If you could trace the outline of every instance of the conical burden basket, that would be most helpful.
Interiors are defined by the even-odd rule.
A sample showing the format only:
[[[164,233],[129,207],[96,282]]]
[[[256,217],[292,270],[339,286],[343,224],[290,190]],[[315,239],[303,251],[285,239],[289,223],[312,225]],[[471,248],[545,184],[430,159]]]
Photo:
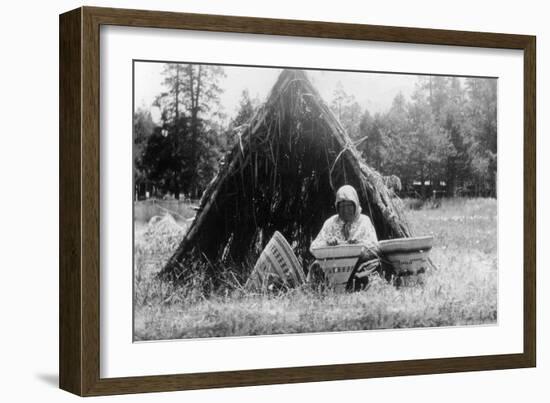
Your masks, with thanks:
[[[282,234],[276,231],[273,236],[262,252],[256,263],[252,273],[246,283],[244,288],[250,291],[263,291],[275,287],[281,287],[292,288],[305,283],[305,275],[292,249]]]

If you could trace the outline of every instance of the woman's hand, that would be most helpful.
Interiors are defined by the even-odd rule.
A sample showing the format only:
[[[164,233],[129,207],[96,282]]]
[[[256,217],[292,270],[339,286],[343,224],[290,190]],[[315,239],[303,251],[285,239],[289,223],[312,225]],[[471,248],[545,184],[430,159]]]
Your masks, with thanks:
[[[327,240],[327,245],[330,246],[335,246],[339,243],[338,242],[336,238],[331,238]]]
[[[358,240],[354,239],[350,239],[346,242],[349,244],[358,244],[359,242]]]

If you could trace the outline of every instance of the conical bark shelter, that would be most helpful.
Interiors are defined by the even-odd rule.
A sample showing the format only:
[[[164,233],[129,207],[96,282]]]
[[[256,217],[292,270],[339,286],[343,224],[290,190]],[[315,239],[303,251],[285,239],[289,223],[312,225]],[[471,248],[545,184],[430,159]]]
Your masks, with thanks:
[[[325,219],[335,213],[334,196],[337,189],[346,184],[354,186],[359,195],[364,213],[370,216],[379,239],[386,239],[411,236],[409,228],[390,191],[386,188],[382,176],[365,163],[341,124],[324,102],[303,71],[297,70],[283,70],[266,101],[257,111],[249,123],[239,129],[238,142],[225,157],[220,171],[204,192],[196,218],[161,274],[175,279],[185,272],[187,259],[204,258],[211,262],[230,261],[234,263],[243,263],[259,254],[276,230],[285,236],[304,265],[311,259],[308,251],[311,241],[318,233]]]

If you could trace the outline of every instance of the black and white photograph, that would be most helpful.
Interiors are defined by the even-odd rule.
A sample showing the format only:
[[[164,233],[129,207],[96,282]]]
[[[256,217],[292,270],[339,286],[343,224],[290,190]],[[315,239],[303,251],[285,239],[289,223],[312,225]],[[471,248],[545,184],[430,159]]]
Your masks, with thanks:
[[[2,380],[2,402],[74,403],[87,396],[108,403],[136,402],[251,403],[311,402],[330,403],[357,399],[399,403],[548,402],[550,324],[550,226],[550,157],[550,60],[550,26],[544,2],[467,2],[454,6],[434,0],[379,2],[321,2],[228,0],[32,1],[5,2],[2,30],[2,174]]]
[[[428,73],[307,69],[297,67],[203,64],[190,61],[133,60],[133,198],[133,273],[133,341],[144,341],[464,326],[497,325],[498,317],[497,206],[497,77],[432,75]]]

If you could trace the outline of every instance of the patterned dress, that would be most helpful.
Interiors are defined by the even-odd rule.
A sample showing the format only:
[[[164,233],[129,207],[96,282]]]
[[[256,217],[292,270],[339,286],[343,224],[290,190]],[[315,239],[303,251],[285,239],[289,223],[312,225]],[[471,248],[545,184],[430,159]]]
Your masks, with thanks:
[[[326,220],[320,232],[311,245],[311,249],[329,246],[335,242],[338,245],[352,243],[359,243],[371,247],[376,245],[378,241],[375,229],[369,217],[360,213],[357,218],[350,224],[349,235],[347,239],[344,234],[344,228],[345,222],[337,214]]]

